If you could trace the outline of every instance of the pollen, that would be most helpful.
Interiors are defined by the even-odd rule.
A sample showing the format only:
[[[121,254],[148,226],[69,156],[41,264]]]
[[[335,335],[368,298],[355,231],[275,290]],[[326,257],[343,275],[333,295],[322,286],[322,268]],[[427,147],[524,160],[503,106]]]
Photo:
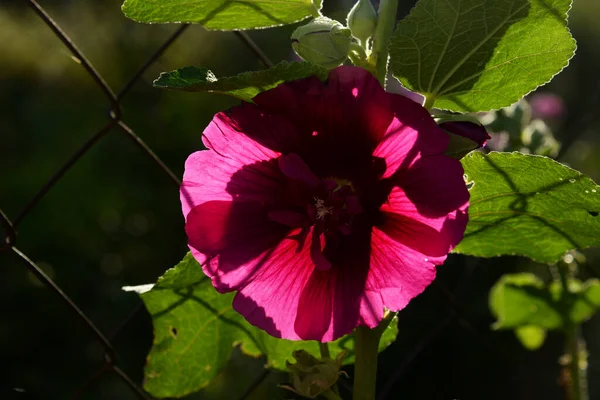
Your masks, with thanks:
[[[315,201],[316,217],[318,219],[323,219],[328,215],[332,213],[333,209],[333,207],[329,207],[325,205],[325,201],[323,199],[319,199],[315,197],[314,200]]]

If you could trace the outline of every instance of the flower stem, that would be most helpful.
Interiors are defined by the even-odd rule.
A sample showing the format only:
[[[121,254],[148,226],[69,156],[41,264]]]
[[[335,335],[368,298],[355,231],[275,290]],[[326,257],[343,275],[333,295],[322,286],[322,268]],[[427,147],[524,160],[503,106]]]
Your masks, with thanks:
[[[325,343],[319,342],[319,346],[321,357],[322,358],[331,358],[329,349],[328,344],[329,343]]]
[[[396,314],[395,312],[389,312],[375,329],[370,329],[364,326],[357,327],[355,331],[355,365],[353,395],[353,400],[374,400],[376,392],[377,360],[379,346],[379,342],[384,332]]]
[[[562,288],[563,309],[565,325],[564,331],[565,335],[565,366],[564,375],[565,379],[563,379],[567,397],[568,400],[588,400],[586,372],[587,361],[581,359],[583,354],[585,358],[585,341],[580,335],[580,325],[573,322],[568,313],[571,307],[570,301],[570,292],[567,273],[565,265],[559,265],[556,269],[559,276]]]
[[[579,336],[579,326],[575,324],[569,324],[565,331],[565,350],[567,361],[566,370],[568,379],[566,379],[565,386],[568,400],[588,400],[586,377],[586,369],[581,366],[587,364],[581,360],[582,349],[579,347],[583,340]]]
[[[378,21],[376,27],[375,34],[373,38],[373,49],[368,60],[370,66],[374,69],[376,77],[385,89],[388,61],[388,48],[389,42],[395,28],[398,0],[381,0],[378,12]]]

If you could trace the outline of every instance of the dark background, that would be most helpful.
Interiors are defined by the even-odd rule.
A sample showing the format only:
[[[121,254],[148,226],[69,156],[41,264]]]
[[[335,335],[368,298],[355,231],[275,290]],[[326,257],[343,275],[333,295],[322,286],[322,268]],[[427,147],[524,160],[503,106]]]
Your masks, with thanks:
[[[119,367],[138,384],[142,382],[144,360],[152,342],[151,319],[143,309],[129,317],[140,303],[135,294],[122,292],[121,286],[151,283],[186,254],[186,242],[176,184],[121,130],[115,127],[89,149],[40,202],[19,220],[17,247],[37,264],[115,344]],[[514,257],[485,260],[450,255],[447,265],[440,267],[438,281],[399,314],[399,339],[380,356],[378,388],[383,399],[564,399],[557,360],[563,351],[563,336],[551,332],[543,348],[534,352],[525,350],[510,331],[492,331],[487,301],[489,289],[503,273],[531,270],[548,279],[548,268]],[[0,209],[13,221],[60,167],[107,122],[110,103],[85,70],[26,1],[0,0]],[[23,259],[8,249],[0,255],[0,399],[69,399],[77,393],[84,399],[135,399],[134,392],[111,370],[95,375],[104,363],[102,346],[58,295],[34,276]],[[192,25],[147,69],[121,101],[124,122],[180,177],[186,156],[201,147],[200,134],[215,113],[237,102],[216,94],[170,92],[152,88],[151,81],[161,72],[188,65],[204,65],[221,77],[264,67],[256,57],[232,32],[210,32]],[[564,99],[564,115],[549,122],[564,147],[559,160],[600,181],[600,73],[600,3],[596,0],[575,0],[569,23],[580,48],[568,68],[538,92],[552,92]],[[40,0],[41,6],[52,16],[115,91],[121,88],[179,26],[137,24],[122,16],[119,0]],[[189,398],[208,399],[264,399],[293,397],[275,385],[284,377],[276,373],[263,374],[263,360],[250,359],[235,352],[230,366],[209,388]],[[288,37],[295,26],[248,32],[274,62],[292,58]],[[583,326],[590,354],[589,376],[591,400],[600,399],[600,319],[598,315]],[[343,22],[351,1],[325,0],[325,14]],[[598,275],[600,252],[586,250],[587,262],[581,278]],[[401,2],[399,13],[405,15],[415,1]]]

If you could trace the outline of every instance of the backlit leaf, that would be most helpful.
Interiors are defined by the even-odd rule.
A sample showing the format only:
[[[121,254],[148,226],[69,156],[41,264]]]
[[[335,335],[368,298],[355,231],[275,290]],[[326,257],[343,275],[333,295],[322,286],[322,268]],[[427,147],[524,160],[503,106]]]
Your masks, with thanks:
[[[458,253],[484,257],[507,255],[522,255],[539,262],[556,263],[566,251],[600,245],[600,187],[589,178],[574,170],[546,157],[513,153],[503,153],[493,152],[487,155],[474,151],[462,159],[466,181],[471,185],[470,194],[469,221],[463,241],[453,250]]]
[[[125,0],[122,9],[124,14],[129,18],[138,22],[155,23],[198,23],[209,29],[224,30],[239,30],[270,27],[293,23],[317,14],[321,6],[321,1],[303,0],[168,0]]]
[[[407,18],[400,22],[390,44],[391,71],[407,88],[425,95],[434,107],[460,112],[484,111],[508,106],[539,86],[547,82],[567,65],[575,50],[576,44],[567,27],[566,17],[572,0],[420,0]]]
[[[203,67],[185,67],[174,71],[162,73],[154,82],[154,86],[168,89],[195,92],[214,92],[229,95],[249,102],[259,93],[271,89],[284,82],[296,80],[315,75],[324,81],[328,74],[328,69],[306,62],[282,62],[269,69],[242,73],[236,76],[230,77],[218,78],[209,70]]]

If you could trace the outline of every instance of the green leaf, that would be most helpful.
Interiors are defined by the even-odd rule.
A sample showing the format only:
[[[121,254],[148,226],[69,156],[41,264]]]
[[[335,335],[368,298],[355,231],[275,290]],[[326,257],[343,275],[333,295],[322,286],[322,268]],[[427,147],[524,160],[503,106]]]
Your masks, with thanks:
[[[526,155],[518,153],[492,153],[485,155],[479,152],[473,152],[461,160],[470,189],[469,221],[464,238],[454,251],[458,253],[484,257],[507,255],[521,255],[543,263],[557,262],[566,251],[600,245],[600,187],[589,178],[574,170],[543,156]]]
[[[489,304],[491,310],[498,320],[493,324],[493,329],[506,329],[534,325],[546,329],[556,329],[562,326],[563,320],[556,303],[551,294],[544,285],[542,281],[534,275],[529,273],[504,275],[494,286],[490,292]]]
[[[122,10],[126,17],[139,22],[152,23],[198,23],[209,29],[222,30],[239,30],[270,27],[293,23],[318,14],[321,7],[320,1],[302,0],[167,0],[125,0]]]
[[[591,279],[584,284],[580,284],[580,289],[575,294],[575,300],[570,311],[570,319],[575,323],[579,323],[583,322],[591,317],[600,310],[600,282],[596,279]]]
[[[146,285],[124,288],[139,294],[152,318],[154,329],[154,342],[147,359],[144,388],[155,397],[181,397],[205,387],[227,364],[234,346],[239,345],[246,354],[257,357],[267,355],[269,367],[284,370],[286,360],[290,359],[294,350],[303,349],[320,358],[318,341],[291,341],[275,338],[250,324],[232,308],[233,293],[219,294],[213,287],[196,260],[189,252],[177,266],[167,271],[153,287]],[[331,355],[334,359],[343,349],[348,352],[344,360],[345,365],[354,361],[354,340],[351,334],[329,344]],[[396,323],[394,320],[384,334],[380,346],[381,351],[395,340],[397,333]]]
[[[233,349],[232,343],[242,340],[252,340],[256,332],[251,332],[242,317],[233,310],[231,305],[233,294],[222,295],[216,292],[194,258],[189,254],[174,268],[166,272],[151,290],[140,295],[153,320],[154,330],[154,342],[146,363],[144,389],[157,398],[180,397],[200,389],[209,383],[227,363]]]
[[[547,333],[545,329],[532,325],[526,325],[515,329],[515,333],[517,337],[524,347],[530,350],[535,350],[541,347],[545,340]]]
[[[424,94],[434,107],[460,112],[486,111],[508,106],[539,86],[547,82],[567,65],[575,50],[576,44],[567,27],[566,18],[572,0],[420,0],[407,18],[400,22],[390,44],[390,65],[393,75],[409,89]]]
[[[517,337],[525,347],[531,350],[539,348],[544,342],[546,335],[546,330],[563,328],[567,320],[575,324],[580,324],[600,310],[600,281],[593,279],[584,283],[575,279],[568,279],[569,291],[565,296],[561,282],[555,281],[546,286],[539,278],[530,273],[506,274],[490,290],[489,307],[498,320],[491,326],[495,329],[514,329]]]
[[[269,69],[259,71],[245,72],[233,77],[217,78],[211,71],[203,67],[187,67],[169,72],[163,72],[154,82],[155,87],[194,92],[214,92],[232,96],[251,103],[253,97],[261,92],[271,89],[284,82],[296,80],[315,75],[322,80],[327,79],[328,69],[306,62],[282,62]]]

